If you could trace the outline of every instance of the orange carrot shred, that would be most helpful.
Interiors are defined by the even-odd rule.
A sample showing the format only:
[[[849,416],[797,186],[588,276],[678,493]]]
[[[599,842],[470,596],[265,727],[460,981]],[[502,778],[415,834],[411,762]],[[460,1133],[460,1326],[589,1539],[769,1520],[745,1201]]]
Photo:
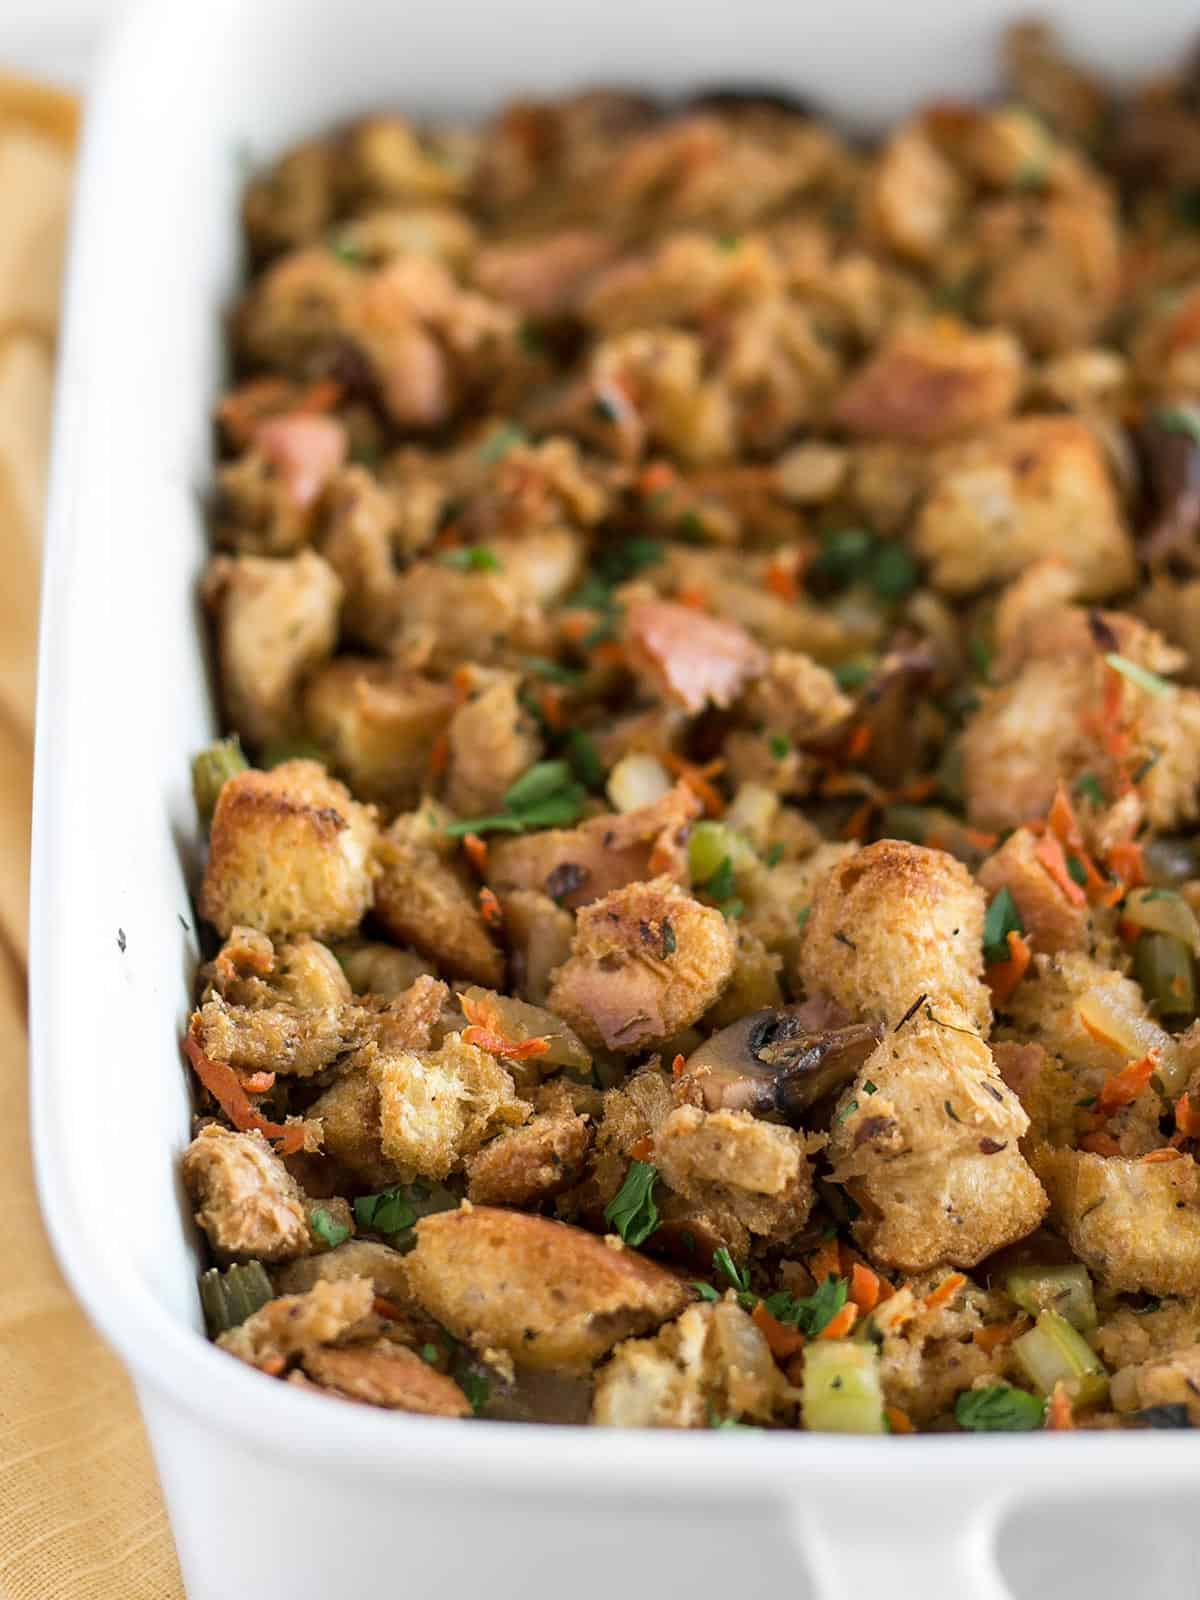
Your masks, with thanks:
[[[1141,846],[1132,840],[1113,845],[1108,852],[1107,863],[1114,874],[1126,888],[1136,887],[1145,883],[1145,872]]]
[[[905,1412],[898,1407],[886,1406],[884,1411],[891,1433],[900,1435],[913,1434],[917,1431],[914,1424]]]
[[[253,1073],[242,1075],[241,1080],[242,1086],[248,1094],[264,1094],[270,1091],[276,1080],[276,1072],[261,1070]]]
[[[972,1342],[986,1354],[991,1354],[1000,1347],[1013,1341],[1028,1325],[1028,1318],[1018,1318],[1011,1322],[992,1324],[973,1331]]]
[[[994,963],[987,968],[985,976],[992,995],[993,1004],[999,1009],[1004,1006],[1026,974],[1031,963],[1032,953],[1028,939],[1011,929],[1006,937],[1010,953],[1008,960]]]
[[[848,1300],[834,1316],[821,1332],[819,1338],[824,1340],[839,1339],[847,1336],[855,1326],[860,1310],[853,1302]]]
[[[861,760],[867,753],[870,747],[872,738],[872,731],[869,725],[865,723],[859,723],[852,733],[847,746],[847,761],[851,763]]]
[[[858,806],[847,820],[841,831],[843,836],[848,839],[862,839],[865,835],[876,807],[875,800],[868,799]]]
[[[566,720],[564,703],[565,697],[561,687],[549,684],[542,684],[537,687],[535,697],[542,719],[551,730],[560,731],[564,728]]]
[[[861,1263],[855,1262],[852,1268],[849,1299],[865,1314],[873,1310],[879,1301],[881,1285],[879,1277],[873,1270]]]
[[[674,597],[678,603],[694,610],[704,611],[708,609],[710,602],[707,593],[698,587],[691,586],[680,589]]]
[[[1174,1110],[1175,1123],[1178,1131],[1184,1137],[1190,1137],[1200,1132],[1200,1122],[1189,1094],[1185,1092],[1176,1103]]]
[[[841,1275],[841,1256],[839,1244],[836,1238],[824,1241],[808,1259],[808,1266],[819,1287],[829,1276],[837,1277]]]
[[[651,1135],[646,1135],[636,1141],[630,1148],[630,1156],[635,1160],[642,1162],[649,1162],[654,1150],[654,1143]]]
[[[717,760],[699,767],[673,752],[663,752],[662,759],[670,771],[680,778],[701,802],[708,816],[720,817],[725,811],[725,800],[709,780],[724,770],[724,760]]]
[[[239,1132],[257,1131],[277,1143],[280,1154],[294,1154],[304,1147],[304,1129],[302,1124],[280,1125],[264,1119],[251,1104],[241,1080],[229,1064],[215,1060],[207,1055],[195,1034],[193,1024],[184,1041],[185,1051],[197,1076]]]
[[[437,735],[431,747],[429,761],[431,774],[436,777],[442,776],[448,767],[449,757],[449,742],[448,735],[443,731]]]
[[[925,1299],[926,1310],[935,1310],[947,1304],[967,1282],[966,1276],[958,1272],[947,1276]]]
[[[1098,1131],[1087,1134],[1079,1140],[1079,1145],[1082,1150],[1105,1157],[1119,1157],[1121,1153],[1120,1147],[1116,1140],[1109,1134],[1103,1131]]]
[[[638,489],[645,495],[654,495],[670,489],[675,481],[675,471],[669,463],[663,460],[657,460],[647,464],[638,478]]]
[[[403,1322],[406,1315],[402,1307],[395,1302],[385,1297],[377,1295],[374,1300],[374,1312],[381,1317],[391,1320]]]
[[[564,638],[573,643],[578,643],[596,628],[596,618],[593,613],[573,612],[560,619],[559,628]]]
[[[1061,843],[1055,835],[1047,834],[1039,842],[1034,851],[1035,856],[1064,894],[1068,901],[1077,906],[1087,905],[1086,896],[1080,885],[1071,877]]]
[[[483,887],[479,892],[480,913],[485,923],[492,928],[501,926],[503,922],[503,913],[499,902],[491,888]]]
[[[618,640],[608,640],[597,644],[591,653],[592,659],[595,664],[602,666],[622,667],[625,663],[625,652],[624,647]]]
[[[999,841],[999,837],[997,833],[964,826],[962,833],[964,840],[974,848],[986,851],[993,850]]]
[[[1076,817],[1061,780],[1057,787],[1054,800],[1047,817],[1048,827],[1058,838],[1063,845],[1074,850],[1082,846],[1082,837]]]
[[[765,1301],[759,1300],[751,1314],[754,1322],[764,1336],[775,1360],[782,1364],[802,1350],[805,1343],[805,1337],[797,1330],[788,1327],[773,1316],[767,1308]]]
[[[1133,1102],[1140,1095],[1159,1066],[1159,1051],[1151,1048],[1143,1058],[1129,1063],[1119,1071],[1110,1075],[1103,1086],[1098,1097],[1097,1110],[1103,1114],[1108,1114]]]
[[[279,1377],[286,1368],[286,1361],[283,1356],[276,1354],[264,1358],[257,1363],[259,1370],[270,1377]]]
[[[1067,1431],[1075,1428],[1072,1403],[1062,1382],[1056,1384],[1048,1404],[1046,1416],[1046,1428],[1052,1431]]]
[[[489,854],[487,842],[474,833],[468,833],[463,840],[464,851],[476,871],[481,875],[485,875],[488,869]]]
[[[1176,1148],[1165,1146],[1148,1153],[1141,1158],[1142,1164],[1160,1164],[1183,1158],[1183,1152]]]
[[[779,561],[772,561],[765,571],[765,583],[768,590],[779,598],[789,602],[795,602],[799,596],[799,587],[794,571]]]
[[[683,1075],[686,1065],[686,1059],[681,1052],[675,1055],[672,1065],[672,1070],[673,1076],[678,1077]]]

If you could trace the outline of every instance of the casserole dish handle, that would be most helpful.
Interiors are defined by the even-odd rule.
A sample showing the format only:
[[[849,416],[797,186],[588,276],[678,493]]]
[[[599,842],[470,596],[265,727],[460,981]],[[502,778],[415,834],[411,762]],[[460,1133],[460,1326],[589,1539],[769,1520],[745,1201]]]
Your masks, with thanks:
[[[805,1553],[817,1600],[860,1600],[867,1594],[920,1595],[923,1600],[1012,1600],[1012,1594],[1001,1575],[995,1556],[996,1533],[1003,1506],[934,1481],[923,1483],[915,1496],[898,1477],[891,1500],[880,1507],[880,1490],[858,1497],[846,1494],[844,1483],[836,1497],[819,1496],[805,1515],[802,1532]]]

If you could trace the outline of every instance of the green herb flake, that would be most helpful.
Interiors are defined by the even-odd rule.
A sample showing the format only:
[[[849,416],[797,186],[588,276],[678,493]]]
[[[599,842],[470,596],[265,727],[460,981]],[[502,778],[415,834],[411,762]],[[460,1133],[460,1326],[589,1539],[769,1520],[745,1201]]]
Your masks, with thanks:
[[[860,687],[870,679],[874,670],[874,658],[865,656],[851,659],[838,664],[832,669],[835,680],[843,690],[852,690]]]
[[[1074,786],[1074,792],[1077,797],[1088,801],[1098,807],[1102,807],[1107,803],[1103,788],[1096,776],[1090,773],[1084,773],[1077,780]]]
[[[1025,930],[1023,921],[1010,890],[1005,885],[995,896],[988,907],[985,918],[983,934],[983,950],[986,964],[992,964],[1008,960],[1011,954],[1008,942],[1008,935],[1011,931],[1023,936]]]
[[[724,234],[716,237],[714,242],[717,249],[727,254],[737,250],[741,242],[740,236],[736,234]]]
[[[440,1353],[436,1345],[431,1343],[427,1343],[422,1346],[421,1353],[423,1359],[430,1365],[436,1365],[440,1357]]]
[[[834,1119],[834,1124],[839,1126],[847,1120],[852,1115],[859,1110],[859,1103],[857,1099],[852,1098],[845,1106],[840,1109]]]
[[[866,1080],[863,1085],[864,1092],[868,1095],[875,1095],[878,1091],[878,1086],[871,1080]]]
[[[978,678],[985,683],[989,681],[994,652],[990,643],[980,635],[972,635],[968,641],[968,653],[973,667]]]
[[[1087,886],[1088,876],[1082,862],[1075,855],[1067,855],[1066,860],[1067,871],[1071,879],[1079,886]]]
[[[1154,768],[1162,758],[1163,750],[1157,749],[1144,760],[1132,774],[1131,781],[1134,785],[1139,784]]]
[[[799,931],[803,932],[808,922],[812,909],[811,904],[801,908],[797,913],[796,920],[796,924]]]
[[[486,1377],[476,1372],[469,1371],[459,1376],[457,1380],[474,1414],[478,1415],[489,1398],[490,1386]]]
[[[492,550],[486,546],[477,545],[445,552],[441,557],[442,565],[464,572],[502,572],[502,565]]]
[[[689,509],[681,514],[676,521],[675,529],[680,538],[689,543],[696,543],[703,542],[705,538],[705,527],[701,517],[695,509]]]
[[[1104,657],[1106,664],[1145,692],[1157,697],[1161,697],[1169,693],[1173,686],[1156,673],[1150,671],[1117,652],[1107,652]]]
[[[659,1175],[655,1165],[637,1160],[632,1160],[620,1190],[604,1210],[605,1219],[627,1245],[637,1249],[658,1227],[659,1214],[653,1198],[653,1191]]]
[[[1159,408],[1153,414],[1152,419],[1157,426],[1167,431],[1183,434],[1191,438],[1195,443],[1200,443],[1200,407],[1179,405]]]
[[[713,1272],[725,1277],[733,1288],[742,1293],[749,1293],[750,1285],[748,1269],[739,1269],[732,1258],[727,1247],[721,1247],[714,1252],[713,1261]]]
[[[873,559],[868,576],[868,580],[875,593],[885,600],[897,600],[905,598],[919,583],[919,571],[916,564],[905,548],[897,543],[891,542],[882,545]]]
[[[781,841],[771,844],[766,853],[765,864],[769,869],[779,864],[783,857],[785,847]]]
[[[719,902],[727,901],[733,897],[736,886],[731,856],[723,857],[716,870],[703,886],[706,893]]]
[[[568,667],[550,658],[534,656],[521,658],[522,669],[527,673],[546,681],[568,686],[576,686],[582,679],[583,675],[580,671]]]
[[[330,251],[337,259],[345,264],[357,267],[365,265],[365,257],[359,248],[343,235],[334,232],[327,239],[327,246]]]
[[[492,432],[478,450],[478,459],[485,464],[495,464],[501,461],[515,448],[526,445],[530,442],[528,436],[522,428],[512,424],[506,424]]]
[[[792,748],[790,739],[784,734],[771,734],[768,739],[768,750],[774,760],[782,762],[790,753]]]
[[[529,354],[537,356],[544,353],[546,346],[545,332],[541,324],[534,319],[527,318],[520,323],[518,331],[519,340],[523,349]]]
[[[567,741],[567,757],[576,776],[589,790],[599,790],[604,786],[606,773],[594,742],[589,734],[577,728],[569,733]]]
[[[710,1303],[718,1302],[721,1298],[719,1293],[711,1284],[701,1281],[693,1281],[691,1287],[695,1290],[702,1301]]]
[[[663,541],[637,535],[604,550],[597,562],[597,568],[601,581],[611,588],[627,582],[649,568],[661,564],[666,558],[666,548]]]
[[[1046,1402],[1027,1392],[1004,1384],[986,1388],[969,1390],[959,1393],[955,1406],[955,1418],[961,1428],[967,1431],[991,1432],[996,1431],[1034,1431],[1043,1425]]]
[[[1142,1306],[1133,1308],[1133,1314],[1139,1316],[1145,1316],[1156,1312],[1161,1309],[1161,1300],[1153,1297]]]
[[[809,1339],[818,1336],[846,1304],[849,1286],[847,1279],[829,1274],[810,1296],[795,1299],[783,1291],[768,1297],[765,1302],[768,1312],[783,1324],[795,1327]]]
[[[812,572],[832,583],[845,586],[861,578],[869,565],[875,544],[874,535],[865,529],[850,528],[830,531],[824,535],[822,550],[812,564]]]
[[[505,832],[520,833],[534,828],[571,826],[579,819],[586,799],[586,792],[573,776],[566,760],[557,759],[535,763],[511,786],[504,796],[504,811],[495,815],[455,821],[445,827],[446,834],[452,837],[462,837],[469,833]]]
[[[323,1208],[317,1208],[312,1211],[309,1219],[311,1231],[330,1249],[336,1248],[350,1237],[351,1229],[344,1224],[337,1222],[330,1212]]]
[[[356,1222],[363,1229],[385,1235],[399,1234],[413,1227],[417,1220],[417,1213],[408,1198],[405,1188],[400,1186],[372,1195],[360,1196],[354,1200],[353,1206]]]

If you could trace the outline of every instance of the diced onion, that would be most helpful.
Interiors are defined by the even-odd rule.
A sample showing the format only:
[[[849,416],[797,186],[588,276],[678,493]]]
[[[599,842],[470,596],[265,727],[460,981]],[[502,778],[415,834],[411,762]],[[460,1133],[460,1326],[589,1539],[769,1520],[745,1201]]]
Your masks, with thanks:
[[[1129,892],[1121,911],[1122,918],[1138,927],[1170,935],[1188,945],[1194,955],[1200,958],[1200,923],[1191,907],[1182,897],[1167,890],[1157,889],[1140,889]]]
[[[726,812],[725,819],[727,825],[745,836],[758,851],[766,850],[770,829],[780,811],[779,795],[760,783],[746,782],[739,787]]]
[[[654,804],[670,791],[673,781],[663,764],[654,756],[645,752],[631,752],[619,760],[610,773],[606,787],[607,794],[616,811],[623,814]]]
[[[1158,1073],[1168,1093],[1177,1096],[1186,1085],[1187,1069],[1181,1062],[1175,1040],[1153,1020],[1138,1013],[1124,997],[1118,985],[1097,986],[1083,996],[1077,1008],[1080,1020],[1091,1034],[1111,1047],[1115,1056],[1127,1062],[1139,1059],[1152,1049],[1160,1053]]]

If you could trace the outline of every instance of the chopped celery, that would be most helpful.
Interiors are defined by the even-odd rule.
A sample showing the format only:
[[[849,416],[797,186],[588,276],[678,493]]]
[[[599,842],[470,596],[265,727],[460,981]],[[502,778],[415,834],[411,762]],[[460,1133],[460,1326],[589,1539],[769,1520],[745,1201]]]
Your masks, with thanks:
[[[810,1431],[858,1434],[882,1434],[885,1430],[878,1350],[873,1343],[848,1340],[817,1340],[804,1347],[804,1376],[802,1410],[804,1427]]]
[[[754,850],[744,838],[723,822],[701,821],[693,826],[689,840],[688,851],[689,871],[694,884],[707,884],[728,860],[734,873],[748,865],[754,860]]]
[[[1149,1006],[1159,1017],[1193,1017],[1196,1012],[1196,996],[1192,953],[1181,939],[1166,933],[1153,931],[1142,933],[1135,944],[1133,971]]]
[[[1007,1276],[1006,1285],[1008,1293],[1022,1309],[1035,1316],[1044,1311],[1056,1311],[1075,1328],[1085,1332],[1097,1326],[1097,1318],[1090,1275],[1082,1264],[1054,1266],[1024,1266],[1013,1269]]]
[[[234,735],[227,739],[219,740],[197,753],[192,762],[192,784],[195,803],[202,823],[206,826],[211,822],[221,788],[228,779],[247,769],[248,763],[243,755],[238,737]]]
[[[1048,1398],[1060,1381],[1075,1405],[1099,1404],[1107,1394],[1108,1376],[1104,1365],[1082,1336],[1063,1316],[1052,1310],[1044,1310],[1038,1315],[1035,1327],[1014,1341],[1012,1348],[1018,1365],[1036,1389]]]
[[[216,1268],[208,1269],[200,1278],[200,1295],[209,1334],[214,1337],[237,1326],[276,1296],[266,1269],[257,1261],[232,1266],[223,1272]]]
[[[1144,888],[1130,891],[1127,895],[1121,913],[1122,920],[1140,929],[1172,936],[1182,941],[1194,955],[1200,957],[1200,923],[1188,902],[1172,888]]]

